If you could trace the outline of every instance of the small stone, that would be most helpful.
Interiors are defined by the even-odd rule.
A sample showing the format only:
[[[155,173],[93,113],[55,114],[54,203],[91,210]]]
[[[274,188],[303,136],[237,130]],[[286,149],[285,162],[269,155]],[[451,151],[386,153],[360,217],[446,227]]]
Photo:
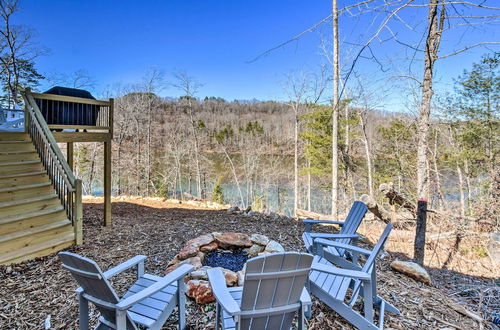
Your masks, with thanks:
[[[427,271],[422,267],[416,263],[413,262],[396,260],[390,264],[391,268],[410,277],[414,278],[414,279],[429,285],[431,284],[431,279]]]
[[[199,304],[207,304],[215,301],[215,298],[213,294],[212,290],[208,281],[202,280],[191,280],[187,282],[186,295],[191,298],[195,300]]]
[[[237,273],[230,270],[224,268],[218,267],[223,273],[226,281],[226,286],[230,287],[235,286],[238,282],[238,277]]]
[[[205,252],[210,252],[215,250],[219,247],[218,246],[217,242],[211,242],[210,244],[204,245],[200,247],[200,251]]]
[[[234,207],[229,207],[231,208],[227,209],[226,213],[227,211],[227,214],[232,214],[238,211],[240,211],[239,207],[237,206],[232,206]]]
[[[12,267],[8,266],[6,269],[6,273],[8,274],[12,273]]]
[[[254,243],[264,246],[266,246],[269,242],[270,241],[268,237],[264,235],[258,234],[252,234],[249,239]]]
[[[253,246],[245,250],[250,258],[256,257],[259,253],[263,252],[265,248],[266,247],[258,244],[254,244]]]
[[[245,272],[242,270],[237,272],[238,280],[238,286],[243,286],[245,276]]]
[[[225,249],[229,248],[250,247],[254,244],[249,240],[249,236],[247,234],[239,233],[227,232],[229,233],[215,234],[214,237],[220,247]]]
[[[199,252],[198,247],[192,245],[188,245],[178,253],[178,259],[183,260],[187,259],[188,258],[196,256],[198,253]]]
[[[199,247],[210,244],[211,243],[214,241],[213,235],[211,234],[207,234],[200,236],[187,242],[187,245],[196,246],[194,247]]]
[[[242,212],[246,213],[250,212],[252,209],[252,207],[250,205]]]
[[[211,268],[212,267],[204,266],[199,269],[191,272],[188,276],[192,279],[201,280],[208,280],[207,270]]]
[[[273,253],[282,252],[286,251],[285,250],[281,244],[273,240],[271,240],[266,246],[264,252]]]

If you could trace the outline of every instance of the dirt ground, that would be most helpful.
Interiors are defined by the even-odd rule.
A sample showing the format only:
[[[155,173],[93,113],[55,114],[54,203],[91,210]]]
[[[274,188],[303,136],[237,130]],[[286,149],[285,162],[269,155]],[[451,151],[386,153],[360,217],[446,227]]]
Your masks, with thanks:
[[[288,250],[304,250],[301,239],[304,228],[301,222],[285,217],[258,215],[229,215],[223,210],[195,207],[191,205],[166,203],[158,200],[135,199],[115,200],[112,207],[113,227],[101,227],[102,209],[101,200],[86,200],[84,207],[84,245],[68,249],[93,259],[105,270],[139,254],[147,255],[146,271],[153,274],[162,275],[167,263],[189,239],[210,232],[238,232],[263,234],[279,242]],[[474,249],[470,247],[453,255],[446,269],[427,268],[433,280],[432,286],[423,284],[391,270],[389,264],[396,258],[406,260],[410,257],[411,235],[401,230],[394,231],[386,247],[387,252],[377,265],[379,294],[400,309],[401,315],[386,314],[385,327],[397,329],[499,329],[491,321],[494,312],[500,312],[499,302],[500,296],[498,272],[486,258],[479,260],[475,267],[470,254]],[[61,268],[56,254],[19,264],[0,267],[0,329],[43,329],[45,323],[54,329],[66,329],[77,328],[78,310],[74,291],[77,285],[68,272]],[[313,316],[308,325],[308,329],[351,329],[347,322],[326,306],[314,299]],[[198,305],[188,300],[187,317],[189,329],[213,329],[214,305]],[[445,261],[450,248],[442,241],[437,245],[431,241],[428,253],[431,267]],[[383,225],[378,223],[366,223],[361,229],[371,242],[381,233]],[[132,279],[132,274],[128,273],[122,277],[113,278],[113,284],[121,293]],[[456,312],[462,308],[482,316],[487,321],[479,322],[465,312]],[[176,316],[175,312],[166,325],[165,329],[175,329]],[[94,323],[97,314],[91,310]]]

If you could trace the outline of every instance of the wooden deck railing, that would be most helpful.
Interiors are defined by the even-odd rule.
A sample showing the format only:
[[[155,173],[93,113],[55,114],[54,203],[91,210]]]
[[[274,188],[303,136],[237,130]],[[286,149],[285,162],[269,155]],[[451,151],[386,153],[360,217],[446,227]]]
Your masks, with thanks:
[[[76,179],[64,156],[58,146],[31,92],[28,89],[23,95],[25,105],[26,131],[29,133],[42,162],[62,204],[74,228],[76,244],[82,244],[82,185],[81,180]]]
[[[58,95],[37,93],[31,93],[41,113],[46,120],[49,129],[61,130],[66,129],[91,130],[107,131],[112,133],[113,121],[113,104],[112,100],[106,101]]]

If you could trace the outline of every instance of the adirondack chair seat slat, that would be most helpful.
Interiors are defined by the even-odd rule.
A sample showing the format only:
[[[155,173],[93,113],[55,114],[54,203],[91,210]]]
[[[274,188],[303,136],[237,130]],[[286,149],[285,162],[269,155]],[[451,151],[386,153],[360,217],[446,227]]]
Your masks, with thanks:
[[[80,329],[88,329],[88,312],[87,301],[94,303],[101,314],[98,329],[115,329],[119,330],[130,329],[137,329],[136,324],[153,329],[160,329],[176,306],[179,306],[179,328],[183,329],[185,325],[184,304],[184,286],[183,279],[186,274],[193,270],[193,266],[183,265],[164,277],[143,274],[145,256],[138,256],[103,273],[95,262],[73,253],[61,252],[59,256],[63,262],[63,267],[69,270],[81,286],[77,291],[80,301]],[[137,280],[120,300],[117,295],[106,279],[134,266],[137,268]]]

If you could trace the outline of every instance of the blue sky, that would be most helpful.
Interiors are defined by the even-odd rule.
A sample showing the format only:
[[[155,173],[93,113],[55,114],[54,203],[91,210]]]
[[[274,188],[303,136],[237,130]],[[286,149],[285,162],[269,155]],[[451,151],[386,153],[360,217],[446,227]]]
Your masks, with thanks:
[[[149,68],[155,67],[164,71],[168,80],[174,70],[185,70],[204,84],[198,96],[219,96],[228,99],[284,99],[283,84],[286,74],[295,71],[315,71],[325,60],[319,47],[321,35],[329,36],[332,27],[329,23],[299,40],[251,64],[246,62],[263,51],[278,44],[321,20],[331,12],[331,1],[292,0],[224,1],[149,0],[145,1],[117,0],[25,0],[16,19],[18,23],[27,24],[38,32],[37,42],[49,49],[49,54],[37,59],[37,67],[42,73],[50,74],[55,72],[69,74],[80,69],[86,70],[97,80],[96,93],[102,92],[107,86],[117,84],[132,84],[138,82]],[[383,88],[395,73],[394,64],[402,62],[401,58],[406,56],[400,44],[389,42],[381,44],[376,42],[372,49],[386,69],[391,68],[390,73],[383,73],[373,61],[362,59],[358,63],[357,72],[352,81],[363,82],[372,89]],[[349,65],[357,48],[349,43],[363,42],[382,17],[371,15],[360,17],[342,17],[340,28],[344,65]],[[478,49],[469,53],[445,60],[437,67],[437,83],[448,89],[453,79],[488,50]],[[418,25],[416,32],[410,32],[397,22],[390,25],[391,31],[414,42],[422,35],[420,28],[425,26],[426,12],[410,9],[400,17]],[[380,106],[393,111],[403,107],[404,83],[388,91],[391,101],[382,101]],[[498,40],[498,25],[488,29],[468,29],[466,37],[470,41]],[[443,38],[444,50],[457,50],[463,42],[463,29],[452,29]],[[160,93],[165,96],[178,96],[179,92],[170,87]],[[398,65],[398,70],[406,72],[407,65]],[[389,34],[388,30],[381,35],[381,40]],[[417,61],[415,73],[419,76]]]

